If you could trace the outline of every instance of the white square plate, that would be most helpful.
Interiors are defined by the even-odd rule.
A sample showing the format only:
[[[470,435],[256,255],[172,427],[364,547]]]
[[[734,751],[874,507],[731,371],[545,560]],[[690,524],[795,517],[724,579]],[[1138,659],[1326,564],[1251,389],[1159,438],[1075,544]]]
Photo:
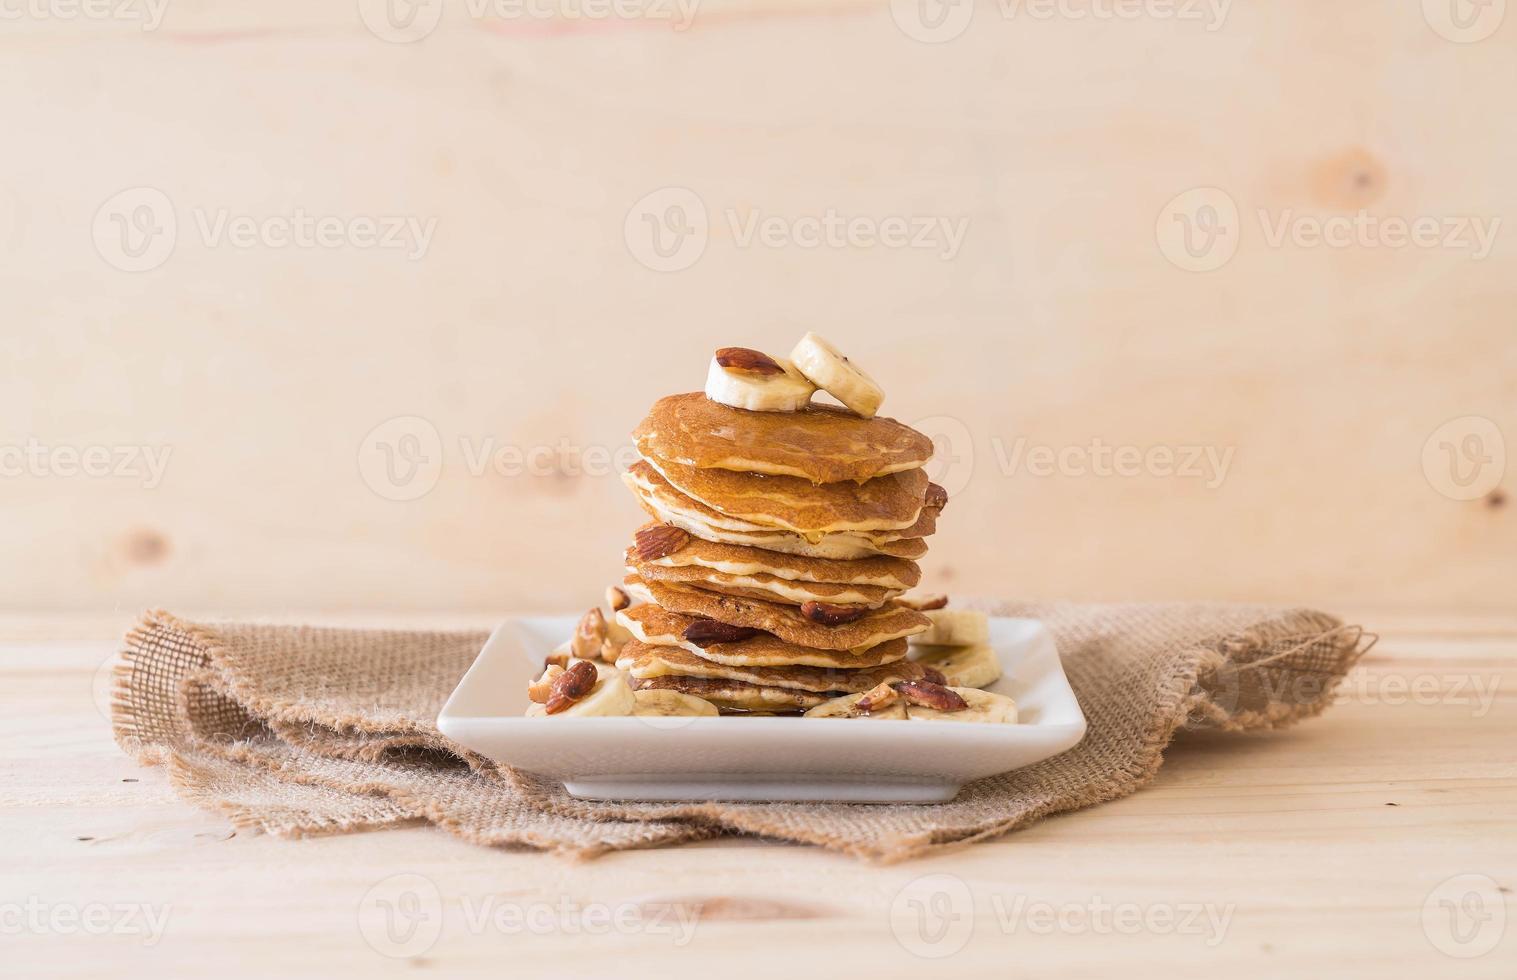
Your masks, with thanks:
[[[1005,673],[989,690],[1012,697],[1018,705],[1019,724],[755,717],[645,718],[633,717],[527,718],[527,687],[548,652],[572,632],[577,617],[514,617],[497,628],[438,716],[437,726],[445,736],[499,763],[561,780],[570,794],[579,798],[654,801],[736,800],[755,801],[941,802],[953,799],[964,782],[1036,763],[1076,745],[1086,733],[1086,720],[1065,677],[1053,638],[1036,619],[990,618],[991,641]]]

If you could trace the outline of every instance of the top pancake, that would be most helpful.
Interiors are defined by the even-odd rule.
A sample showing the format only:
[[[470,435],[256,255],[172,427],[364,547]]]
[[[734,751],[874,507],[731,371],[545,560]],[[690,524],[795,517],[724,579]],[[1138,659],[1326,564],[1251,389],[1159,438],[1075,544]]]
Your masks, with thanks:
[[[691,467],[799,477],[815,483],[862,482],[886,474],[919,468],[931,459],[934,447],[930,438],[890,418],[863,418],[843,408],[814,404],[799,412],[758,412],[733,408],[710,400],[701,391],[660,398],[633,433],[639,452]]]

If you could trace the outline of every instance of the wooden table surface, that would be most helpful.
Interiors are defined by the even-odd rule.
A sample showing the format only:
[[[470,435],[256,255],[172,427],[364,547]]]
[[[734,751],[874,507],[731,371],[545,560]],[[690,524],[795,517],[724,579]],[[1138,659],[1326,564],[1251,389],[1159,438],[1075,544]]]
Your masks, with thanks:
[[[1512,924],[1517,863],[1517,616],[1465,616],[1346,610],[1383,636],[1326,716],[1283,733],[1256,737],[1182,736],[1152,787],[1123,801],[1046,821],[1022,834],[884,868],[808,848],[737,839],[574,862],[543,854],[478,848],[427,827],[290,842],[244,832],[176,800],[160,770],[139,768],[114,747],[104,712],[105,665],[127,620],[0,616],[0,943],[7,976],[529,975],[617,976],[720,974],[908,975],[948,967],[970,976],[1167,976],[1193,963],[1224,976],[1517,976],[1517,925]],[[490,617],[448,616],[425,621],[480,626]]]

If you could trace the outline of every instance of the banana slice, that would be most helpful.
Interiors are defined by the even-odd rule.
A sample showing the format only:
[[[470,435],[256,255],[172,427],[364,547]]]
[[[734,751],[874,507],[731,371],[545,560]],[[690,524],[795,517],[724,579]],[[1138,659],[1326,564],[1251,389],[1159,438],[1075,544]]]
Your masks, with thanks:
[[[601,673],[600,678],[587,694],[568,708],[549,716],[542,704],[532,704],[524,714],[528,717],[552,717],[627,716],[635,713],[636,699],[624,676],[613,668],[610,674]]]
[[[910,638],[912,643],[918,645],[962,646],[988,643],[989,638],[988,619],[984,613],[971,610],[936,609],[922,612],[933,623],[927,631],[915,635]]]
[[[855,718],[877,720],[905,720],[908,716],[904,701],[898,700],[874,712],[868,713],[854,713],[854,705],[869,692],[862,692],[832,699],[814,707],[804,713],[804,717],[835,718]]]
[[[849,409],[866,418],[874,417],[884,400],[884,392],[877,383],[828,342],[814,333],[807,333],[790,354],[794,365],[805,378],[834,397]]]
[[[743,348],[722,348],[710,362],[704,392],[711,400],[734,408],[765,412],[797,412],[806,406],[816,388],[788,361]]]
[[[701,698],[678,691],[662,689],[634,691],[635,705],[633,714],[639,716],[717,716],[719,712],[715,705]]]
[[[1017,709],[1013,700],[1004,696],[968,687],[951,687],[968,705],[967,709],[951,712],[910,704],[905,709],[908,720],[921,720],[996,723],[1015,723],[1017,719]]]
[[[993,649],[984,643],[966,646],[919,646],[912,649],[911,657],[917,663],[935,668],[943,674],[950,686],[960,687],[983,688],[995,682],[1002,674],[1001,664]]]

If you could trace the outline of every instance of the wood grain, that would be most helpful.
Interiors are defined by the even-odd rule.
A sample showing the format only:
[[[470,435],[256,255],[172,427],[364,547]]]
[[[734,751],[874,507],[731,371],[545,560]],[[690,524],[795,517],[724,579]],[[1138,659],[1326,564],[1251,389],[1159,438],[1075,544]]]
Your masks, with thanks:
[[[1012,837],[897,866],[875,867],[810,849],[735,839],[573,863],[541,854],[477,849],[428,827],[291,842],[233,832],[223,819],[176,803],[161,771],[138,768],[116,750],[92,698],[92,681],[124,621],[6,617],[0,624],[0,907],[152,906],[168,916],[161,937],[7,930],[7,969],[26,976],[179,975],[265,976],[274,971],[310,976],[620,975],[630,969],[673,977],[705,975],[768,976],[798,968],[892,976],[945,968],[964,974],[1118,976],[1169,976],[1202,962],[1231,976],[1510,977],[1517,955],[1512,889],[1517,885],[1517,771],[1509,751],[1517,736],[1517,701],[1509,690],[1517,665],[1517,620],[1366,609],[1350,616],[1382,630],[1382,639],[1347,687],[1351,695],[1321,718],[1289,731],[1261,737],[1186,736],[1172,746],[1156,783],[1130,799],[1048,821]],[[1438,950],[1422,927],[1423,908],[1441,884],[1458,875],[1487,875],[1501,890],[1508,924],[1494,948],[1477,958],[1455,959]],[[440,935],[416,956],[388,959],[364,939],[365,897],[399,874],[419,875],[437,887]],[[959,884],[971,898],[938,924],[968,930],[950,956],[921,960],[917,914],[900,900]],[[1154,924],[1123,932],[1077,916],[1100,904],[1137,909]],[[1392,677],[1408,685],[1432,678],[1431,694],[1411,703],[1394,701]],[[1181,928],[1191,908],[1214,912],[1223,929]],[[1475,680],[1496,691],[1484,710],[1461,696]],[[481,617],[430,616],[411,620],[473,626]],[[597,926],[596,908],[637,928]],[[1044,905],[1065,918],[1047,929],[1037,910]],[[500,909],[543,915],[531,928]]]
[[[627,433],[656,396],[699,387],[712,349],[738,343],[782,354],[806,328],[826,333],[885,384],[887,412],[942,436],[955,496],[927,562],[927,588],[1035,597],[1170,597],[1424,603],[1476,611],[1510,609],[1517,536],[1504,448],[1423,448],[1447,420],[1477,416],[1517,442],[1514,243],[1506,228],[1483,259],[1456,248],[1270,245],[1257,217],[1517,218],[1508,92],[1517,87],[1517,28],[1465,45],[1441,38],[1414,3],[1296,0],[1231,6],[1221,25],[1154,18],[1004,17],[984,3],[960,38],[924,45],[902,33],[884,2],[708,2],[684,32],[652,24],[473,20],[458,2],[422,42],[385,44],[364,28],[356,5],[171,3],[161,27],[25,17],[0,40],[0,119],[15,138],[0,157],[0,295],[5,295],[0,447],[170,449],[162,480],[25,473],[0,479],[0,604],[17,609],[128,609],[151,603],[217,608],[583,608],[617,575],[621,544],[640,514],[614,475],[575,475],[630,444]],[[383,248],[239,246],[207,241],[197,217],[283,217],[437,219],[423,259]],[[831,212],[877,222],[894,215],[968,221],[954,257],[908,248],[742,244],[744,221],[815,218]],[[103,261],[91,234],[96,215],[120,190],[160,189],[180,220],[175,252],[158,268],[132,274]],[[1155,224],[1176,194],[1205,186],[1224,190],[1241,212],[1237,254],[1214,272],[1188,272],[1165,259]],[[666,186],[693,190],[708,210],[709,242],[690,268],[660,273],[640,264],[623,233],[637,201]],[[377,426],[409,415],[438,434],[439,481],[419,500],[387,500],[364,482],[360,447]],[[1230,464],[1185,475],[1036,475],[1029,452],[1089,454],[1094,442],[1139,450],[1210,450]],[[1440,494],[1443,466],[1484,456],[1496,489],[1466,501]],[[513,475],[515,455],[540,450],[538,473]]]

